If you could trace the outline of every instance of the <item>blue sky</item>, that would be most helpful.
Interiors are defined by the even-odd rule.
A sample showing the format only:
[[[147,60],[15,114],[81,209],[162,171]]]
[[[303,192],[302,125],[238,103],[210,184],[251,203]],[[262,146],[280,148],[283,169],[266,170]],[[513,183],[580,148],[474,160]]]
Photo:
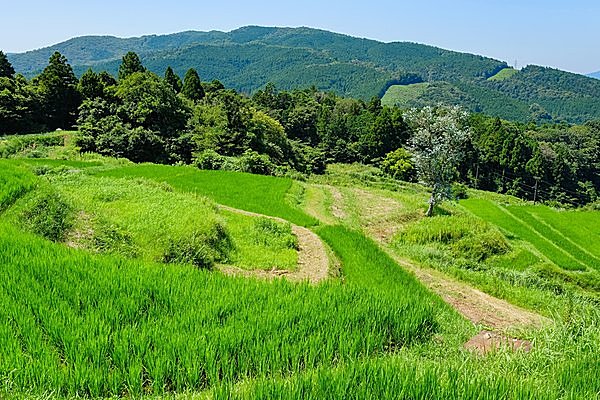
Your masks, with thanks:
[[[271,0],[267,1],[164,1],[68,0],[64,1],[26,0],[8,2],[2,5],[2,16],[0,26],[0,49],[6,52],[19,52],[47,46],[77,36],[93,34],[105,34],[123,37],[176,32],[186,30],[230,30],[247,25],[288,26],[308,26],[385,41],[410,41],[429,44],[449,49],[480,54],[503,60],[513,65],[517,62],[519,67],[530,64],[551,66],[570,71],[584,73],[600,70],[600,53],[598,49],[600,38],[600,1],[582,0],[520,0],[466,0],[444,1],[425,0],[343,1],[308,0],[289,2]]]

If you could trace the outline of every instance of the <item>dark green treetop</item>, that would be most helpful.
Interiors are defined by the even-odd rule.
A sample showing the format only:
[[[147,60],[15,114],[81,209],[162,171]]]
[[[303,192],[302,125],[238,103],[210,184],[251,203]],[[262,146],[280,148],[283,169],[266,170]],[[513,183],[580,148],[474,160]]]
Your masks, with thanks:
[[[167,83],[172,87],[175,92],[176,93],[177,93],[181,92],[183,84],[180,77],[174,73],[173,69],[169,66],[166,70],[165,73],[164,78],[166,82]]]
[[[5,54],[1,51],[0,52],[0,77],[6,77],[11,78],[15,75],[15,71],[13,67],[7,58]]]
[[[120,80],[124,79],[128,76],[136,72],[145,72],[145,67],[143,66],[139,57],[135,52],[130,52],[129,52],[123,56],[121,65],[119,66],[118,79]]]
[[[182,91],[182,94],[189,99],[194,101],[198,101],[205,97],[205,93],[203,88],[198,74],[196,70],[191,67],[186,73],[184,80]]]
[[[73,126],[75,122],[77,113],[77,109],[80,103],[80,96],[77,88],[78,81],[70,65],[65,57],[58,52],[56,52],[50,57],[48,65],[39,76],[34,80],[43,99],[43,111],[46,117],[48,129],[65,128],[69,128]]]

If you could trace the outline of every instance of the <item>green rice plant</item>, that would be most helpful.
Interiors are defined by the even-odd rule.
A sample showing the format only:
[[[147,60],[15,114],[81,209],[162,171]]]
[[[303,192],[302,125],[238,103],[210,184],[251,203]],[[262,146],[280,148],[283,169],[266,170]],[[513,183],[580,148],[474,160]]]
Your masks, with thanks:
[[[541,218],[536,218],[532,212],[526,207],[512,206],[507,208],[511,213],[529,225],[533,229],[551,242],[559,247],[571,258],[580,263],[583,267],[600,268],[600,258],[598,258],[576,243],[569,237],[565,235],[559,230],[555,229]]]
[[[292,180],[288,178],[282,178],[227,171],[205,171],[190,167],[175,167],[146,164],[109,169],[97,173],[102,176],[130,178],[141,177],[161,182],[166,182],[178,191],[190,192],[205,196],[220,204],[240,209],[282,218],[300,226],[312,226],[317,224],[317,220],[307,215],[297,208],[290,205],[286,197],[292,185]]]
[[[468,199],[461,202],[462,205],[477,216],[494,224],[501,228],[510,235],[520,238],[530,243],[547,258],[561,267],[566,269],[579,270],[585,270],[586,266],[566,250],[564,241],[554,241],[552,235],[550,238],[544,235],[550,234],[550,230],[538,227],[542,224],[537,223],[518,206],[514,206],[504,207],[486,200],[478,199]]]
[[[538,206],[529,208],[532,213],[554,228],[562,233],[589,253],[593,254],[596,258],[600,257],[600,246],[598,246],[598,236],[600,236],[600,213],[597,211],[573,210],[567,211],[559,211],[551,209],[547,207]]]
[[[4,160],[0,160],[0,213],[4,211],[21,197],[34,188],[36,185],[37,180],[34,175],[25,169],[14,164]]]
[[[335,246],[343,252],[347,267],[347,284],[331,282],[315,286],[277,281],[272,282],[230,277],[181,265],[165,266],[85,253],[45,241],[0,223],[0,381],[0,393],[7,390],[36,394],[51,393],[55,396],[130,396],[204,390],[228,382],[234,384],[242,380],[272,376],[288,376],[314,368],[331,366],[384,354],[428,339],[436,330],[434,308],[441,302],[420,286],[413,277],[401,271],[364,236],[339,228],[323,231],[330,241],[350,240]],[[361,256],[351,255],[358,251],[367,252]]]
[[[426,337],[437,329],[437,322],[434,317],[434,307],[441,308],[446,306],[442,301],[434,296],[417,281],[415,277],[401,268],[369,238],[365,237],[362,233],[340,226],[327,226],[319,228],[317,232],[333,250],[340,259],[344,281],[349,285],[369,288],[371,290],[375,291],[390,304],[394,304],[395,311],[409,315],[415,314],[424,317],[420,322],[419,334]],[[420,299],[424,297],[430,297],[429,304],[422,303]],[[398,333],[406,337],[406,333],[399,331]]]

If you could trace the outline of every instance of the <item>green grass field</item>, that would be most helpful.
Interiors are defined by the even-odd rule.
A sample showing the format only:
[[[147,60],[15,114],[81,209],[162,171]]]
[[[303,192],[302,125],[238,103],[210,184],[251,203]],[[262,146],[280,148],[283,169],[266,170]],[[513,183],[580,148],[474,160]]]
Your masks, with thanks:
[[[134,178],[141,177],[167,183],[177,190],[196,193],[211,198],[217,203],[244,210],[282,218],[297,225],[310,226],[317,224],[317,220],[307,215],[291,205],[286,196],[292,184],[292,179],[279,178],[226,171],[201,171],[192,167],[174,167],[144,164],[107,170],[97,173],[101,176],[122,177]]]
[[[393,106],[397,105],[401,107],[406,107],[425,93],[429,87],[429,83],[416,83],[418,84],[402,85],[394,85],[389,88],[381,99],[383,105]]]
[[[338,399],[591,399],[600,397],[599,351],[600,284],[597,212],[556,211],[547,207],[524,205],[504,197],[476,194],[458,204],[446,202],[431,219],[422,217],[428,192],[417,185],[397,183],[383,179],[368,167],[335,165],[312,183],[230,172],[201,171],[188,167],[140,165],[92,156],[66,160],[24,159],[0,160],[0,398],[91,398]],[[500,351],[481,356],[465,351],[461,345],[479,330],[395,262],[389,252],[436,269],[495,295],[553,318],[552,326],[521,332],[535,344],[531,353]],[[226,262],[244,268],[269,268],[274,262],[291,269],[297,260],[289,224],[220,209],[215,203],[284,219],[295,224],[312,227],[340,262],[340,275],[317,285],[227,276],[215,270],[202,268],[185,258],[193,249],[211,247],[214,262]],[[366,236],[379,226],[395,229],[387,244],[379,244]],[[333,217],[332,207],[341,207],[345,217]],[[298,206],[310,207],[321,223]]]
[[[505,68],[501,70],[496,74],[487,79],[490,81],[502,81],[510,78],[519,72],[518,71],[518,70],[511,68]]]

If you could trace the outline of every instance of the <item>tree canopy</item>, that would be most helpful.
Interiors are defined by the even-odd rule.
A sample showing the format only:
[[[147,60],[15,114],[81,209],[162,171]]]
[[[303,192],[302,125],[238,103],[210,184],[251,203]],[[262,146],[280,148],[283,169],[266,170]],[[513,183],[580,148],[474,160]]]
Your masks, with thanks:
[[[0,52],[0,77],[12,78],[14,76],[15,72],[14,68],[13,67],[7,58],[5,54],[1,51]]]
[[[196,70],[192,68],[189,68],[185,75],[181,92],[185,97],[193,101],[198,101],[204,98],[205,94],[200,78]]]
[[[50,57],[48,65],[34,81],[35,84],[41,96],[42,104],[42,109],[48,129],[69,128],[73,127],[77,118],[77,109],[81,102],[80,94],[77,87],[78,81],[73,71],[66,58],[57,51]]]
[[[126,78],[130,75],[137,72],[144,72],[145,68],[142,63],[138,55],[134,52],[129,51],[122,57],[122,62],[119,67],[118,75],[118,79],[121,80]]]
[[[433,107],[429,106],[419,110],[413,109],[406,113],[406,117],[413,129],[413,135],[410,141],[410,150],[413,156],[419,180],[431,188],[431,195],[429,201],[429,205],[426,215],[432,217],[435,205],[451,196],[451,186],[458,176],[458,167],[465,158],[467,145],[470,140],[470,134],[466,125],[467,113],[459,107]]]

